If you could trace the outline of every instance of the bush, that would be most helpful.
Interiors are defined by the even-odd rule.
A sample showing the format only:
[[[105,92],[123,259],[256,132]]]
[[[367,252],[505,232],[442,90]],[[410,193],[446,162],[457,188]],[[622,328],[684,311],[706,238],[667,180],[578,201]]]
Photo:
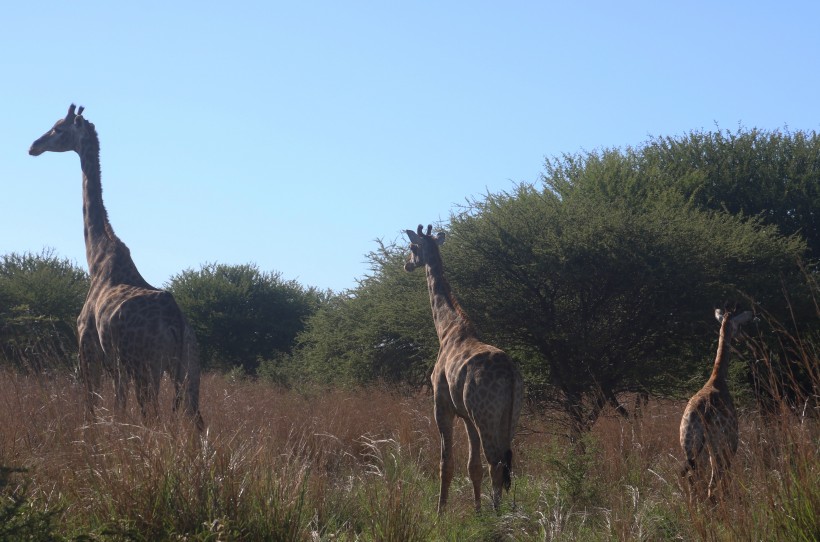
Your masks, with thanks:
[[[89,279],[87,273],[66,259],[60,259],[47,249],[38,254],[6,254],[0,261],[0,363],[19,369],[39,372],[60,367],[65,368],[73,366],[77,348],[76,320],[82,308],[89,286]]]

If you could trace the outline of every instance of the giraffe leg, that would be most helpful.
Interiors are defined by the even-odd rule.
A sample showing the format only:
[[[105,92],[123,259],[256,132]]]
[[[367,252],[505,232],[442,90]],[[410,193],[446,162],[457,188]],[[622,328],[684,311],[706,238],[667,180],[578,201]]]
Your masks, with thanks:
[[[139,406],[141,413],[144,418],[147,417],[147,404],[149,400],[148,395],[149,395],[146,384],[140,374],[134,380],[137,402]]]
[[[180,352],[171,365],[171,370],[175,389],[174,412],[184,405],[185,413],[193,420],[196,427],[201,432],[204,428],[204,422],[199,411],[199,396],[200,378],[199,355],[195,336],[192,329],[185,324],[182,334],[182,342],[179,348]]]
[[[708,500],[712,505],[717,504],[717,499],[715,490],[717,483],[721,476],[720,472],[719,461],[714,455],[710,455],[709,461],[711,468],[711,473],[707,489],[707,496]]]
[[[687,460],[688,465],[684,470],[683,474],[686,479],[686,486],[688,494],[688,500],[690,505],[693,505],[702,499],[703,491],[703,478],[702,465],[698,465],[699,461],[691,461]]]
[[[680,475],[685,478],[685,484],[690,505],[693,505],[700,497],[701,492],[700,490],[702,474],[702,462],[700,457],[703,451],[702,443],[694,444],[690,442],[684,446],[685,458],[682,467],[680,471]]]
[[[125,412],[127,403],[128,377],[127,372],[119,363],[115,373],[115,398],[117,411],[121,414]]]
[[[694,414],[685,419],[681,431],[681,444],[685,457],[683,465],[680,471],[680,475],[685,478],[688,491],[688,499],[691,506],[702,499],[705,493],[703,485],[703,472],[706,462],[706,453],[705,430],[702,418],[699,414]]]
[[[177,377],[174,382],[175,394],[173,408],[173,412],[178,412],[181,406],[184,408],[184,412],[193,422],[196,429],[200,431],[204,430],[205,424],[198,407],[199,381],[199,373]]]
[[[99,390],[101,386],[102,354],[93,333],[90,330],[81,332],[79,343],[80,348],[78,353],[80,374],[86,391],[86,402],[87,412],[92,418],[95,408],[99,402]]]
[[[156,418],[158,414],[157,407],[157,398],[160,378],[156,377],[152,368],[145,366],[141,366],[135,373],[135,386],[137,394],[137,398],[143,419]]]
[[[725,475],[730,463],[727,453],[718,452],[710,456],[711,470],[711,476],[708,487],[708,499],[712,504],[716,504],[718,500],[718,495],[725,493],[726,487],[726,477]]]
[[[506,458],[505,461],[499,460],[493,461],[490,465],[490,473],[492,481],[492,502],[494,510],[498,511],[500,507],[502,493],[502,489],[504,486],[504,479],[505,469],[510,468],[505,464]]]
[[[464,422],[469,442],[469,449],[468,472],[473,485],[476,512],[480,512],[481,508],[481,486],[483,479],[483,467],[481,453],[481,440],[478,432],[474,424],[471,420],[464,418]]]
[[[441,407],[437,401],[435,409],[435,419],[439,430],[441,445],[440,474],[440,491],[438,509],[439,514],[443,513],[446,506],[449,488],[454,474],[454,459],[452,453],[454,413],[454,411]]]
[[[172,409],[174,412],[178,412],[179,409],[182,404],[184,397],[184,388],[185,390],[184,382],[179,378],[178,374],[174,374],[174,399]]]

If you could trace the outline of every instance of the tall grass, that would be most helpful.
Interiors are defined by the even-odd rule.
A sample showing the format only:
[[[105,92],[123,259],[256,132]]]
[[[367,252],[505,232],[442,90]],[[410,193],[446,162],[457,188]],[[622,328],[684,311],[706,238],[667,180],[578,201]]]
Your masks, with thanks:
[[[677,430],[684,404],[672,401],[651,401],[640,419],[626,420],[613,414],[603,416],[581,446],[570,446],[548,421],[548,416],[532,407],[525,411],[514,446],[515,469],[512,490],[504,495],[501,512],[473,513],[472,490],[466,471],[467,436],[455,435],[457,473],[446,514],[436,516],[439,442],[432,418],[432,400],[424,394],[406,397],[382,388],[287,391],[261,382],[210,375],[203,377],[201,405],[208,429],[200,435],[170,413],[171,391],[164,382],[160,419],[144,424],[132,399],[128,412],[112,417],[113,393],[106,392],[98,418],[86,419],[80,386],[70,376],[33,377],[2,371],[0,379],[0,513],[0,538],[35,540],[589,540],[811,540],[820,539],[820,430],[816,414],[764,416],[750,409],[741,410],[741,446],[732,468],[728,494],[716,507],[687,504],[676,472],[680,459]],[[489,480],[485,479],[485,496],[489,496]]]

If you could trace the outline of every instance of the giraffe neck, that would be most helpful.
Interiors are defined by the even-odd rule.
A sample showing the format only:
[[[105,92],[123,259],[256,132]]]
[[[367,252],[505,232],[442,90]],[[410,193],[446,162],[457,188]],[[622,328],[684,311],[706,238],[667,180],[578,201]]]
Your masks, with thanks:
[[[438,253],[432,258],[428,257],[426,272],[434,323],[440,342],[444,343],[446,339],[454,334],[458,334],[462,337],[469,336],[476,336],[476,332],[467,316],[452,293],[450,286],[444,275],[443,264]]]
[[[730,355],[731,336],[728,327],[728,317],[722,323],[720,330],[717,352],[712,373],[710,379],[714,384],[727,385]]]
[[[100,149],[98,137],[92,123],[88,123],[89,131],[82,137],[78,153],[80,157],[83,180],[83,216],[87,263],[92,280],[103,280],[140,285],[147,285],[131,259],[129,250],[115,234],[108,219],[102,196],[100,160],[99,155]]]

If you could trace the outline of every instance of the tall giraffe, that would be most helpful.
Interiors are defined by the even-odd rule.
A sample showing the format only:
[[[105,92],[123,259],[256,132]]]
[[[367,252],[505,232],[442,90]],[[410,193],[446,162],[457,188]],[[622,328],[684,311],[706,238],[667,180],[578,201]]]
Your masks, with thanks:
[[[445,277],[439,246],[444,243],[445,235],[442,231],[435,237],[431,236],[432,226],[428,226],[426,235],[419,224],[417,231],[407,230],[411,253],[404,268],[408,272],[425,265],[434,323],[440,343],[439,354],[431,376],[434,398],[434,413],[441,440],[439,514],[445,509],[454,469],[452,450],[454,418],[458,415],[464,422],[470,445],[468,471],[473,485],[476,511],[481,509],[481,485],[483,477],[482,450],[488,463],[493,488],[492,499],[493,508],[497,510],[500,504],[502,488],[509,490],[511,483],[512,453],[511,444],[521,409],[523,397],[523,383],[518,367],[502,350],[480,341],[473,325],[456,300]]]
[[[703,495],[704,472],[708,460],[711,470],[707,493],[709,500],[715,501],[717,488],[729,467],[738,447],[738,419],[727,382],[730,357],[731,340],[739,333],[740,326],[753,318],[753,312],[747,311],[736,315],[716,308],[715,317],[721,325],[716,356],[712,373],[705,385],[688,402],[680,424],[680,443],[685,456],[685,461],[680,473],[687,478],[690,486],[690,498]]]
[[[78,319],[79,363],[87,394],[87,404],[92,413],[96,402],[103,368],[107,368],[114,373],[118,409],[125,409],[128,379],[134,380],[138,402],[143,413],[156,413],[156,401],[163,371],[169,371],[175,386],[174,410],[182,406],[200,428],[204,425],[198,407],[200,368],[196,339],[172,295],[148,284],[136,268],[128,248],[114,233],[103,203],[99,154],[99,140],[94,125],[82,117],[83,107],[76,111],[72,103],[66,116],[55,123],[53,127],[31,145],[29,154],[36,157],[45,152],[75,151],[80,157],[83,181],[83,218],[87,260],[91,281],[86,300]]]

